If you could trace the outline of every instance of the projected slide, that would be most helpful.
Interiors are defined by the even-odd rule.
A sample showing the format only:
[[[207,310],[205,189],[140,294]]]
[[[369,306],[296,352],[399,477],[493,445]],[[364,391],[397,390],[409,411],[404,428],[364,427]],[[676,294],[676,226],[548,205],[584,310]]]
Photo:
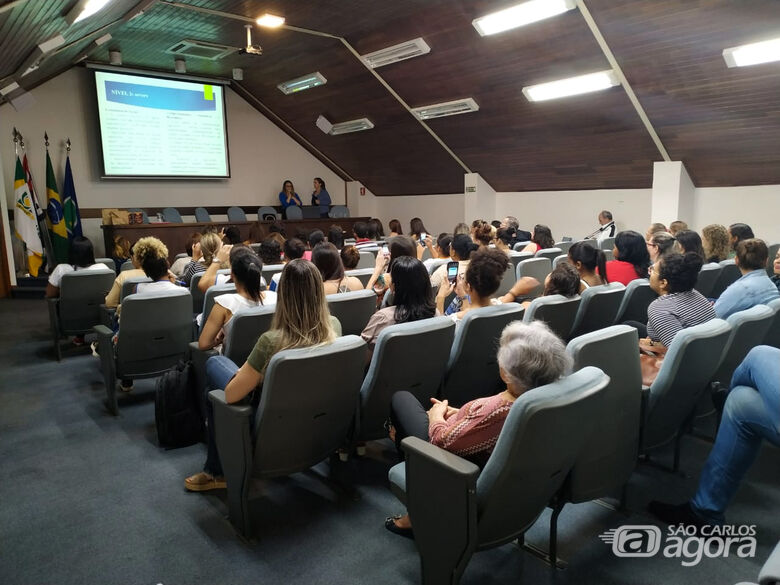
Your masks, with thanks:
[[[223,86],[183,81],[95,71],[105,177],[228,177],[229,172]]]

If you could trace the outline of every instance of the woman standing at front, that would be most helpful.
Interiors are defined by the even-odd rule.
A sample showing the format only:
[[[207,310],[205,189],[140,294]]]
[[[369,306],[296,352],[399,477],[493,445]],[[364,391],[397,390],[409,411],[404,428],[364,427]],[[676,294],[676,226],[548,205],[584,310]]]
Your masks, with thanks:
[[[320,217],[328,217],[329,208],[331,204],[331,198],[327,190],[324,181],[318,177],[313,180],[314,190],[311,197],[311,204],[314,206],[319,206]]]
[[[299,196],[295,191],[293,184],[290,180],[285,180],[283,184],[283,188],[279,195],[280,203],[284,211],[291,206],[297,206],[302,207],[302,202]]]

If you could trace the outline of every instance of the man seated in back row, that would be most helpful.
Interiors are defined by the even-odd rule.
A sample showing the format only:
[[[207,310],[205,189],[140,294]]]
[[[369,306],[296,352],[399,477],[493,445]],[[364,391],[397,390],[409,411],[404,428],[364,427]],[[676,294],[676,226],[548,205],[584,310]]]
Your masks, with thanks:
[[[600,227],[593,235],[593,236],[599,245],[608,238],[615,237],[616,231],[616,226],[611,212],[607,210],[602,210],[598,216],[598,220]]]
[[[759,304],[765,304],[780,297],[780,293],[777,288],[767,275],[766,270],[768,259],[768,249],[765,243],[759,239],[753,238],[740,241],[737,245],[736,250],[735,263],[743,276],[730,285],[720,296],[713,307],[718,317],[724,319],[737,312],[745,310]]]

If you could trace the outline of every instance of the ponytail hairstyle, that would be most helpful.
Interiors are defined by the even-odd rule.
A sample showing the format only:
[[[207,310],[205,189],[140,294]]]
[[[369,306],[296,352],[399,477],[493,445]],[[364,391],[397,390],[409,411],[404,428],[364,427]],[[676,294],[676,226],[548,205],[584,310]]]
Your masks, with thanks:
[[[489,224],[483,220],[476,220],[473,229],[473,238],[479,245],[487,246],[492,242],[494,228]]]
[[[200,241],[201,252],[203,255],[203,261],[206,266],[210,265],[220,247],[221,247],[222,243],[218,234],[214,232],[209,232],[202,235]]]
[[[241,285],[252,300],[259,301],[262,305],[261,286],[262,269],[263,265],[262,260],[254,253],[248,252],[235,255],[231,260],[231,270],[232,278],[234,282]]]
[[[673,251],[677,239],[668,232],[655,232],[650,239],[650,243],[656,246],[658,250],[659,258]]]
[[[451,250],[458,256],[459,260],[464,261],[469,260],[472,253],[479,249],[479,246],[472,241],[470,236],[466,234],[458,234],[455,235],[451,244]]]
[[[570,248],[568,254],[569,261],[576,267],[576,263],[580,262],[584,268],[591,272],[597,272],[604,284],[608,283],[606,268],[606,257],[603,251],[583,241],[580,241],[573,244]]]

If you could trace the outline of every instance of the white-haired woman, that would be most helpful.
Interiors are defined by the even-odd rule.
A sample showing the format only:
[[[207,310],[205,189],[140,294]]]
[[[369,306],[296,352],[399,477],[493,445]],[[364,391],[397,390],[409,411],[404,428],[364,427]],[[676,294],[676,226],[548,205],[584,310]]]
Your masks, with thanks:
[[[391,436],[399,447],[404,437],[414,436],[482,465],[487,461],[497,441],[505,420],[514,401],[528,390],[554,382],[566,373],[572,364],[563,342],[540,320],[527,324],[517,321],[506,326],[501,335],[498,357],[500,375],[507,388],[499,394],[470,401],[458,409],[449,406],[446,400],[441,401],[431,398],[432,407],[427,411],[411,392],[403,391],[394,394],[391,407]],[[407,515],[386,518],[385,527],[390,531],[403,536],[412,537],[411,523]]]

